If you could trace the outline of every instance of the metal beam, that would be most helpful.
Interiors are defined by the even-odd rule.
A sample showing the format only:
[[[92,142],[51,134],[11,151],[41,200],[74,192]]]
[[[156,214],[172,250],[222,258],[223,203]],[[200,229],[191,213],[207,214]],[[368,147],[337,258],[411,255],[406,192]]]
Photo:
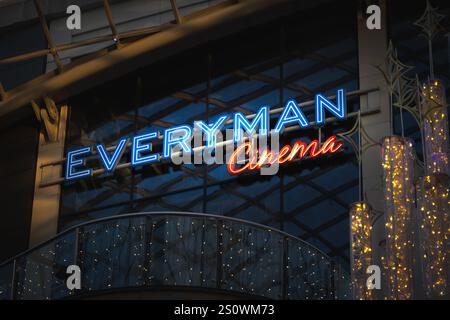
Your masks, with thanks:
[[[109,0],[103,0],[103,4],[105,12],[108,22],[110,28],[112,33],[112,39],[115,43],[118,49],[119,48],[121,47],[120,39],[117,30],[116,25],[113,18],[112,13],[111,6],[110,8]]]
[[[177,23],[177,24],[181,24],[182,22],[182,18],[179,12],[178,5],[177,7],[176,0],[170,0],[171,5],[174,16]]]
[[[42,7],[40,1],[41,0],[34,0],[35,7],[38,14],[41,25],[49,47],[49,51],[52,55],[57,66],[59,72],[63,72],[63,65],[61,61],[56,47],[52,36],[48,27],[47,22],[43,13]]]
[[[37,100],[44,95],[48,96],[57,102],[61,101],[69,97],[135,70],[143,66],[148,65],[167,57],[168,54],[174,54],[197,46],[206,42],[221,38],[249,26],[266,22],[280,16],[286,15],[303,8],[315,6],[317,3],[309,3],[286,0],[247,0],[218,9],[205,16],[200,16],[152,36],[137,41],[119,50],[112,51],[103,56],[74,67],[61,74],[53,76],[48,79],[33,86],[22,86],[23,90],[11,95],[8,100],[0,102],[0,118],[22,107],[29,105],[30,101]]]
[[[106,35],[104,36],[94,37],[86,40],[58,45],[54,47],[57,52],[60,52],[83,47],[101,43],[104,43],[112,40],[110,35]],[[151,35],[162,31],[172,26],[171,24],[164,24],[160,26],[154,26],[137,30],[124,32],[117,35],[119,39],[125,39],[137,37],[141,37]],[[0,65],[15,63],[29,60],[45,56],[51,53],[50,49],[43,49],[15,56],[6,58],[0,60]]]

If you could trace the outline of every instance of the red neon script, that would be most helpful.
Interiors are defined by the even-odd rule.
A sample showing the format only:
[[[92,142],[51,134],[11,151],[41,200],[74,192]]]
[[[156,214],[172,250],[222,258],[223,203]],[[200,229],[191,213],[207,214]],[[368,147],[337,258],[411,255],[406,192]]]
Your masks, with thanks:
[[[267,148],[261,152],[255,150],[246,164],[236,169],[236,164],[237,160],[249,155],[252,150],[252,144],[248,142],[241,145],[235,150],[230,159],[228,166],[228,171],[232,174],[239,174],[246,170],[252,170],[259,169],[264,165],[271,165],[275,163],[280,164],[294,160],[296,158],[301,159],[307,156],[314,158],[320,155],[331,154],[335,153],[342,147],[343,143],[336,141],[336,137],[335,134],[326,140],[321,146],[318,140],[314,140],[307,144],[301,141],[297,141],[293,146],[287,145],[283,146],[277,154]]]

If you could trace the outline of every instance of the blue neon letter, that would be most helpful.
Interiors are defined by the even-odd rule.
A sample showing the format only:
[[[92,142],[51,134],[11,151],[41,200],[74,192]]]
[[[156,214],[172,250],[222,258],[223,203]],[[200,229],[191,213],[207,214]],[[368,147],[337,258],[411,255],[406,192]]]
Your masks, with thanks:
[[[206,147],[209,148],[215,146],[216,142],[217,130],[218,132],[228,117],[229,116],[225,115],[219,118],[216,122],[210,125],[207,124],[203,121],[196,121],[193,125],[197,126],[205,132],[206,136],[206,142],[207,140]]]
[[[108,154],[104,145],[100,144],[96,146],[97,151],[100,156],[103,165],[106,170],[106,171],[111,172],[110,171],[114,170],[125,149],[126,144],[128,140],[129,139],[121,139],[116,147],[116,148],[111,157]]]
[[[153,162],[158,160],[158,154],[151,154],[144,156],[141,155],[141,152],[146,151],[152,151],[152,143],[141,144],[142,141],[153,139],[158,136],[157,132],[152,132],[147,134],[136,136],[133,139],[132,149],[131,156],[131,162],[132,166],[142,165],[143,164]]]
[[[187,144],[191,137],[192,133],[192,129],[186,125],[175,127],[167,129],[164,132],[163,156],[163,158],[170,158],[171,156],[173,146],[179,144],[182,148],[184,152],[191,152],[191,146]],[[177,138],[173,137],[174,133],[182,133]]]
[[[335,105],[325,97],[321,94],[317,94],[315,98],[315,105],[316,125],[320,125],[324,124],[325,119],[324,114],[324,108],[328,110],[332,114],[339,119],[344,119],[346,116],[346,107],[345,90],[340,88],[337,92],[337,106]]]
[[[75,159],[75,157],[81,155],[91,153],[91,147],[85,147],[79,149],[68,152],[66,162],[66,171],[65,178],[66,180],[70,180],[79,178],[87,176],[90,176],[92,173],[92,169],[87,169],[82,171],[74,172],[74,168],[78,166],[86,164],[85,163],[85,159]]]
[[[298,123],[303,128],[308,127],[309,123],[305,116],[298,106],[294,100],[289,100],[286,105],[274,129],[275,133],[281,132],[283,128],[286,124],[294,123]],[[290,115],[291,112],[294,115]]]
[[[259,131],[259,135],[267,135],[269,126],[269,116],[268,107],[264,105],[258,112],[251,123],[249,121],[242,113],[238,112],[234,114],[234,129],[233,138],[234,142],[239,142],[243,139],[241,130],[244,130],[251,134],[254,133],[258,124],[260,125]]]

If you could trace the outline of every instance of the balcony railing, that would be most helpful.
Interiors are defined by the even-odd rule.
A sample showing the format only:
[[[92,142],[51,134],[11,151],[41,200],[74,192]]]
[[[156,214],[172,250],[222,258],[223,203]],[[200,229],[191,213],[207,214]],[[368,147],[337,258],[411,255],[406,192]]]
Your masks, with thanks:
[[[261,225],[233,218],[203,214],[168,212],[121,215],[93,221],[68,229],[54,238],[0,265],[0,299],[54,299],[77,298],[111,290],[152,290],[162,287],[173,290],[179,288],[224,290],[233,293],[275,299],[331,299],[348,297],[348,278],[328,256],[309,244],[284,232]],[[78,265],[81,270],[81,290],[67,290],[66,281],[67,277],[66,270],[68,265]]]

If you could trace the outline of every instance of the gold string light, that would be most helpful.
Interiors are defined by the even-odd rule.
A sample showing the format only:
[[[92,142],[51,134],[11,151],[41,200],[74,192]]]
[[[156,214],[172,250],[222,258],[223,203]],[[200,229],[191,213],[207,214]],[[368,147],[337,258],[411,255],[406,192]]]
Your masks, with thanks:
[[[449,174],[449,155],[448,138],[449,134],[448,125],[448,116],[445,98],[445,91],[443,86],[439,80],[431,80],[426,84],[422,84],[421,93],[422,97],[421,102],[421,110],[423,122],[423,130],[425,149],[425,160],[428,174],[437,173],[442,173]]]
[[[413,169],[414,165],[414,157],[412,140],[397,136],[390,136],[383,139],[382,150],[382,157],[384,185],[384,192],[386,209],[385,213],[386,241],[386,271],[388,283],[388,298],[393,299],[409,299],[413,298],[413,254],[414,244],[413,240],[414,234],[413,215],[412,217],[414,202],[414,187],[413,183],[414,175]]]
[[[366,284],[367,276],[366,271],[369,266],[373,264],[372,256],[371,239],[372,234],[371,213],[370,205],[364,202],[357,202],[352,204],[350,208],[351,226],[352,254],[351,252],[351,283],[353,295],[353,298],[359,300],[369,300],[373,299],[373,290],[368,289]]]
[[[448,176],[444,174],[432,174],[419,179],[417,186],[418,214],[420,230],[420,249],[423,274],[423,280],[426,297],[434,299],[439,298],[448,294],[449,251],[449,221],[450,209],[449,186]]]
[[[426,176],[420,178],[417,184],[417,212],[420,226],[419,230],[420,256],[425,293],[428,298],[439,298],[448,294],[449,250],[449,215],[450,205],[448,172],[449,174],[448,115],[444,88],[439,80],[431,80],[427,83],[422,85],[421,92],[421,113],[423,125],[423,137],[424,141]]]

